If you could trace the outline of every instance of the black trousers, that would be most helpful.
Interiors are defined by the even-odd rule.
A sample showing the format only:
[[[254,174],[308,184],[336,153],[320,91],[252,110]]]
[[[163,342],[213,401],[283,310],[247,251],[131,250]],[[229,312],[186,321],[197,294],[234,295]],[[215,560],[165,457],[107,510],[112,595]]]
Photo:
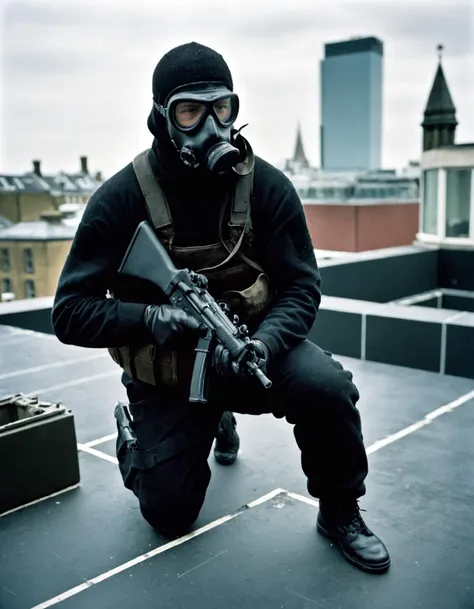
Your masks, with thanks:
[[[356,407],[360,395],[352,380],[352,373],[344,369],[332,356],[309,341],[304,341],[292,350],[276,358],[267,372],[274,385],[266,390],[254,379],[247,380],[216,377],[211,378],[209,403],[205,405],[188,403],[188,386],[181,391],[158,391],[150,386],[139,385],[124,377],[138,442],[138,451],[131,452],[118,442],[117,455],[125,486],[134,492],[138,500],[142,514],[151,526],[166,535],[182,534],[196,520],[203,504],[211,476],[208,459],[219,421],[224,410],[253,415],[272,413],[294,425],[294,436],[301,453],[301,462],[309,494],[317,498],[359,497],[365,494],[365,481],[368,471],[368,464],[362,436],[360,414]]]

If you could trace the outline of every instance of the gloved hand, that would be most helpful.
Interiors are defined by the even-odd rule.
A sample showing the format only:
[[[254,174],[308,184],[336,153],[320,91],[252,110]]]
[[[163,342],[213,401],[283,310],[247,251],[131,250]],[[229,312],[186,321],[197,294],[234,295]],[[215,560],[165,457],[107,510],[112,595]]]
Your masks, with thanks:
[[[248,377],[252,374],[244,363],[242,367],[231,357],[229,350],[220,344],[216,346],[213,354],[212,365],[219,376],[239,376]],[[265,344],[258,340],[251,340],[246,349],[254,350],[257,357],[255,362],[262,372],[266,375],[269,358],[269,350]]]
[[[194,318],[183,311],[171,305],[150,305],[146,308],[144,320],[145,325],[150,332],[155,342],[158,346],[167,346],[186,333],[189,334],[204,335],[206,331],[205,327]]]

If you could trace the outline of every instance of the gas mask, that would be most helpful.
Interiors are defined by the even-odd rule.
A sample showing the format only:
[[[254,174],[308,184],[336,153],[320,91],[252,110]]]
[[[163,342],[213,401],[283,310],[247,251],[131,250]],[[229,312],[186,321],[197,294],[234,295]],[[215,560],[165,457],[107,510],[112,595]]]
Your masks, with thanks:
[[[232,128],[239,112],[239,100],[237,95],[219,83],[197,83],[177,88],[172,91],[163,105],[153,102],[156,109],[166,118],[169,135],[183,163],[194,168],[201,166],[216,174],[224,173],[232,168],[239,162],[240,152],[232,143]]]

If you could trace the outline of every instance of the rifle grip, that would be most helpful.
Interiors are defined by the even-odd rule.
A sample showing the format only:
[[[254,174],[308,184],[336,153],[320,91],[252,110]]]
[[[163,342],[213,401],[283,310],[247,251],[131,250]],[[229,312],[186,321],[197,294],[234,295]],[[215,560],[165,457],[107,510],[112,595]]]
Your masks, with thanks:
[[[189,402],[196,403],[207,404],[208,372],[211,354],[211,345],[214,335],[213,330],[209,329],[208,330],[205,337],[201,337],[195,350],[196,354],[190,389]]]

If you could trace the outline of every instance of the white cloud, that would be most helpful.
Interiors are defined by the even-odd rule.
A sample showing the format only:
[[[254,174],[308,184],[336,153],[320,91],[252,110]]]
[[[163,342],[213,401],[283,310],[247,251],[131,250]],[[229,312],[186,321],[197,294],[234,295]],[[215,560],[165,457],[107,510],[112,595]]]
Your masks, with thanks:
[[[239,125],[249,122],[246,133],[258,154],[275,163],[292,153],[297,121],[301,121],[306,152],[315,164],[319,159],[319,66],[325,43],[355,35],[378,35],[385,44],[384,129],[384,166],[401,166],[410,158],[417,158],[420,154],[422,113],[436,69],[435,45],[442,41],[446,47],[444,68],[459,115],[458,140],[474,140],[474,82],[474,15],[473,0],[455,0],[448,5],[440,0],[314,0],[222,2],[217,0],[102,1],[97,6],[76,0],[46,2],[36,0],[7,2],[2,15],[2,56],[1,170],[22,172],[30,168],[32,158],[41,158],[45,171],[78,169],[80,154],[89,156],[91,169],[100,169],[110,176],[151,143],[146,121],[151,105],[151,74],[159,58],[174,46],[194,39],[221,52],[231,68],[242,107]]]

